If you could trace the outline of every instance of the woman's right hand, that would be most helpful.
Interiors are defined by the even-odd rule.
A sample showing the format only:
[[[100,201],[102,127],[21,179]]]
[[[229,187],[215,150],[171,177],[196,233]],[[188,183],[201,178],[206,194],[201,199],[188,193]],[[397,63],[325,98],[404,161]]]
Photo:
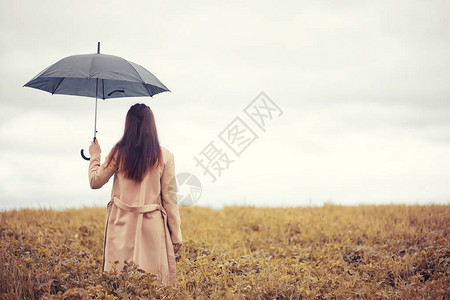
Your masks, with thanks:
[[[89,148],[89,152],[91,156],[94,154],[101,153],[101,149],[98,143],[98,139],[95,139],[95,141],[91,142],[91,144]]]

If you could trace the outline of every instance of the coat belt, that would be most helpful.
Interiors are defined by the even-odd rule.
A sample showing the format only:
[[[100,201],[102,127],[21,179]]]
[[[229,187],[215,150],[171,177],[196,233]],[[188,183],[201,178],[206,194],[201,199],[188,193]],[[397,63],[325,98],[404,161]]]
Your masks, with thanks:
[[[166,213],[165,212],[163,208],[160,204],[150,204],[138,206],[131,206],[126,204],[120,200],[116,197],[113,197],[111,201],[118,207],[123,210],[133,213],[145,213],[155,211],[161,211],[162,213]]]
[[[165,223],[167,226],[167,215],[165,209],[159,204],[152,204],[137,206],[131,206],[124,203],[117,197],[113,197],[109,202],[107,206],[107,214],[105,228],[105,232],[103,246],[103,254],[102,271],[104,271],[105,263],[105,259],[106,241],[108,229],[111,210],[113,204],[121,209],[129,212],[142,214],[147,212],[160,211],[162,214]],[[142,223],[142,215],[138,216],[138,222],[140,218],[140,223]],[[172,267],[172,273],[176,272],[175,271],[174,267]],[[166,236],[166,240],[167,246],[169,243]],[[135,232],[139,233],[140,229]]]

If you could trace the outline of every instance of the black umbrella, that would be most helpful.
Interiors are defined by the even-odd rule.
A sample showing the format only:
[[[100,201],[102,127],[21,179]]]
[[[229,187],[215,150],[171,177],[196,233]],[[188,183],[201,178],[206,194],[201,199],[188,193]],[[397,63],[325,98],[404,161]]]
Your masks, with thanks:
[[[151,96],[163,92],[170,90],[150,72],[141,66],[117,56],[100,54],[100,41],[96,54],[75,55],[64,58],[43,70],[24,86],[43,90],[53,94],[77,95],[96,98],[95,99],[94,142],[96,138],[97,108],[97,102],[98,98],[105,100],[110,98]],[[81,154],[84,159],[89,160],[84,154],[82,149]]]

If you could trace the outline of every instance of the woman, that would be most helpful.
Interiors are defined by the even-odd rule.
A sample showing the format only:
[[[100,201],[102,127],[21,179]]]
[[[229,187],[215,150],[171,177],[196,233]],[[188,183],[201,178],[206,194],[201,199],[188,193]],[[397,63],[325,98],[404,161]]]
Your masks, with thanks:
[[[176,185],[173,154],[164,147],[160,147],[153,114],[149,107],[143,104],[135,104],[129,110],[126,117],[124,135],[107,156],[104,163],[100,166],[100,158],[101,150],[97,140],[91,144],[89,151],[91,156],[89,168],[89,178],[91,189],[101,188],[114,173],[114,179],[110,201],[107,206],[107,214],[103,250],[103,271],[109,271],[113,265],[115,261],[119,261],[117,268],[119,272],[124,265],[124,261],[134,261],[144,271],[156,274],[165,285],[176,286],[176,270],[175,255],[181,247],[182,239],[180,227],[180,218],[177,203],[177,189]]]

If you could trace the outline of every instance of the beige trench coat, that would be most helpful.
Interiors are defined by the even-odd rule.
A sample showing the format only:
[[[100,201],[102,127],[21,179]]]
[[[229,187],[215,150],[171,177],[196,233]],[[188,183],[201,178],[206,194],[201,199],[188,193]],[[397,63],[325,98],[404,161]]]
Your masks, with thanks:
[[[173,244],[182,242],[182,238],[180,226],[180,217],[177,202],[174,160],[173,154],[162,146],[162,163],[157,167],[151,169],[141,182],[136,181],[125,178],[114,157],[107,167],[106,163],[100,164],[100,153],[92,153],[89,168],[89,179],[91,188],[97,189],[103,186],[114,173],[114,179],[110,201],[107,206],[107,213],[103,249],[103,271],[109,271],[115,261],[120,261],[116,268],[120,272],[124,265],[124,259],[128,262],[133,261],[143,270],[157,275],[165,285],[176,286],[176,265]],[[104,161],[108,162],[109,157]]]

